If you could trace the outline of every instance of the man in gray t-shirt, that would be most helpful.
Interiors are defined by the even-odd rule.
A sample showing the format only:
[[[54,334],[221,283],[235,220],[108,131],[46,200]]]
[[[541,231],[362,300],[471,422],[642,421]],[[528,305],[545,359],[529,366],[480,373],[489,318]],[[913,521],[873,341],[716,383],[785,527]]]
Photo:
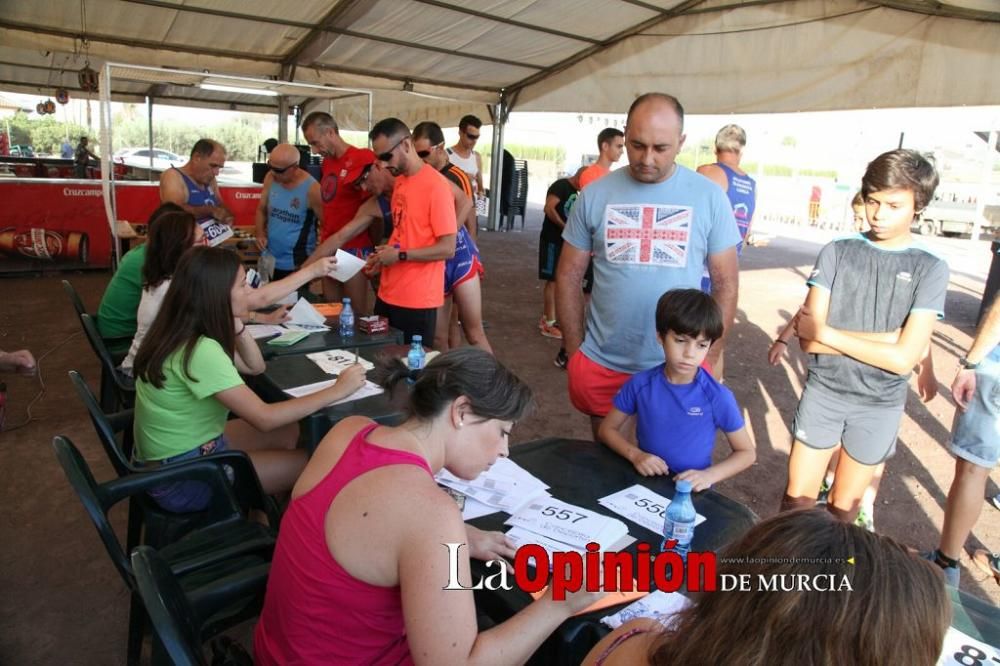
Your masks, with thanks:
[[[567,367],[571,400],[576,408],[592,417],[593,431],[610,409],[615,393],[632,374],[663,363],[663,350],[657,340],[654,318],[657,300],[666,291],[677,288],[698,288],[706,260],[712,275],[712,294],[722,310],[727,329],[735,315],[738,286],[737,246],[740,237],[730,203],[720,188],[708,179],[674,163],[684,141],[682,107],[674,97],[653,92],[637,99],[630,108],[624,136],[629,165],[583,188],[572,209],[563,235],[564,243],[557,271],[557,312],[570,362]],[[592,253],[595,266],[592,298],[584,327],[584,298],[579,287]],[[721,340],[713,345],[707,361],[714,362],[721,351]]]

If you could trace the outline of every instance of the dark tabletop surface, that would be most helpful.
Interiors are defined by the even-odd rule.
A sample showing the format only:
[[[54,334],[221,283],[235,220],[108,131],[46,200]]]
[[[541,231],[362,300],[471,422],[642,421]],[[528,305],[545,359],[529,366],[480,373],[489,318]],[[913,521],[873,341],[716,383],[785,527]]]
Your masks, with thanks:
[[[371,347],[379,347],[387,345],[399,345],[403,343],[403,331],[390,327],[388,331],[380,334],[370,335],[356,329],[355,335],[345,338],[341,336],[338,329],[337,318],[327,319],[327,325],[331,326],[330,331],[311,333],[304,339],[290,346],[280,346],[268,345],[267,341],[273,338],[260,338],[257,342],[265,359],[306,354],[321,351],[336,349],[347,349]]]

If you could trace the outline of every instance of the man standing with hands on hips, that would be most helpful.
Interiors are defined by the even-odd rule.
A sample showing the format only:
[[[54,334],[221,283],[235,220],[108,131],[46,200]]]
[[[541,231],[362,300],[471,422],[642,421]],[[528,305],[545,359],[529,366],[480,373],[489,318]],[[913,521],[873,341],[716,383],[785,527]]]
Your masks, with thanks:
[[[629,164],[582,189],[563,233],[564,242],[557,270],[557,314],[569,360],[567,365],[570,398],[576,408],[590,417],[596,440],[599,423],[610,410],[614,396],[631,375],[663,363],[663,351],[656,337],[655,318],[656,303],[663,293],[674,288],[699,288],[706,260],[712,277],[712,295],[721,308],[727,332],[735,315],[738,286],[738,264],[736,247],[740,239],[730,203],[718,185],[675,162],[684,142],[682,106],[675,97],[661,93],[648,93],[637,98],[629,109],[625,132],[625,146]],[[594,282],[591,302],[584,322],[584,298],[579,286],[593,252]],[[720,355],[724,337],[711,346],[706,362],[712,364]]]
[[[382,273],[374,313],[388,317],[390,325],[403,331],[406,343],[410,343],[413,335],[421,335],[425,343],[433,339],[436,321],[436,311],[444,302],[445,261],[455,254],[457,223],[451,185],[438,171],[423,161],[416,153],[408,127],[400,119],[388,118],[376,123],[369,135],[377,158],[396,177],[391,203],[394,228],[387,244],[377,247],[368,259],[366,273]]]

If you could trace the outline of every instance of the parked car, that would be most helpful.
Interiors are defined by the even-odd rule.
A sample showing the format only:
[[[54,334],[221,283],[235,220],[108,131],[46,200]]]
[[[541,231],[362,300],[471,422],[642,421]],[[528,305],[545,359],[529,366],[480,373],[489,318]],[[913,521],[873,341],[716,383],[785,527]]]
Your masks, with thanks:
[[[152,154],[152,170],[161,172],[174,166],[180,166],[186,162],[184,158],[166,150],[145,148],[128,148],[117,151],[113,156],[113,161],[131,168],[146,170],[150,170],[150,157]]]
[[[911,225],[911,229],[925,236],[954,236],[971,234],[977,214],[977,207],[975,202],[953,202],[934,199]],[[984,207],[983,218],[980,222],[981,235],[1000,236],[1000,205],[988,205]]]
[[[11,157],[34,157],[36,156],[32,147],[28,145],[14,145],[10,147],[9,153]]]

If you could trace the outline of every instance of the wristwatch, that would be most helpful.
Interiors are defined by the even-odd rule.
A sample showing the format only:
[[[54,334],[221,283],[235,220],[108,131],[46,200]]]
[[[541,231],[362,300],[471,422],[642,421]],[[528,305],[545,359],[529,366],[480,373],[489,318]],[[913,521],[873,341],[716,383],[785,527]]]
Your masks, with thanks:
[[[959,360],[959,364],[962,368],[972,370],[976,369],[980,363],[973,363],[968,361],[967,357],[962,356]]]
[[[408,255],[407,251],[398,251],[398,260],[401,261],[407,261],[408,257]]]

